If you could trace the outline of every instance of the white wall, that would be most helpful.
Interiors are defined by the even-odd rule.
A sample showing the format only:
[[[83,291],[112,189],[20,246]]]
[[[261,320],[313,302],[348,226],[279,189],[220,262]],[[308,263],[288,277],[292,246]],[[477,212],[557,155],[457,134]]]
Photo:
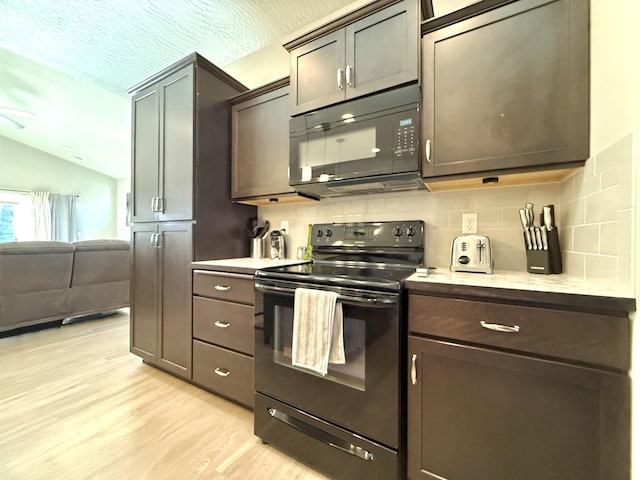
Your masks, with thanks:
[[[54,193],[73,194],[79,195],[77,200],[78,230],[82,239],[107,238],[117,238],[116,219],[116,201],[117,183],[115,179],[109,177],[4,137],[0,136],[0,188],[31,191],[46,191]]]

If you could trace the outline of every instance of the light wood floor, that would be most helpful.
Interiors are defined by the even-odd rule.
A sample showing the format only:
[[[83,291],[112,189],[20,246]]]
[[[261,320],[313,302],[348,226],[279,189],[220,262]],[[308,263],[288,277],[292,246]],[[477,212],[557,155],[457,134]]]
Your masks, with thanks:
[[[0,480],[77,480],[94,479],[117,480],[178,480],[182,479],[241,480],[322,480],[326,478],[267,445],[263,445],[253,434],[251,412],[142,363],[140,359],[129,352],[129,317],[126,311],[118,315],[0,339]]]

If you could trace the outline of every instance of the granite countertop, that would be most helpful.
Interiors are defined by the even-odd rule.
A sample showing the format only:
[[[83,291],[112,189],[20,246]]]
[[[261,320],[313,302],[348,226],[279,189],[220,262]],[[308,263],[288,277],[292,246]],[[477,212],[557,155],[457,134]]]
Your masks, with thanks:
[[[409,289],[429,293],[459,295],[473,297],[484,297],[490,299],[519,301],[568,307],[587,308],[630,312],[635,310],[635,300],[622,292],[604,285],[587,282],[582,279],[564,274],[550,275],[539,275],[526,272],[496,271],[492,274],[453,272],[446,268],[431,269],[426,277],[423,273],[415,273],[406,280],[406,285]]]
[[[307,263],[305,260],[289,259],[272,260],[267,258],[256,259],[249,257],[242,257],[240,258],[235,258],[215,260],[196,261],[191,263],[192,269],[200,269],[225,272],[253,274],[257,270],[269,267],[291,265]]]

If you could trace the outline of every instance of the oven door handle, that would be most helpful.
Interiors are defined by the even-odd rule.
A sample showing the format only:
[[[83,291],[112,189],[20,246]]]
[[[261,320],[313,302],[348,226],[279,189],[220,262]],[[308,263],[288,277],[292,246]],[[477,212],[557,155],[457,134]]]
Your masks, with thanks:
[[[342,302],[351,303],[366,304],[370,306],[384,305],[385,306],[396,304],[398,301],[398,294],[393,294],[389,295],[381,292],[377,292],[371,296],[357,295],[347,295],[343,293],[339,293],[337,299]],[[295,288],[280,286],[269,285],[256,281],[255,284],[255,288],[266,292],[283,293],[291,295],[295,295]]]

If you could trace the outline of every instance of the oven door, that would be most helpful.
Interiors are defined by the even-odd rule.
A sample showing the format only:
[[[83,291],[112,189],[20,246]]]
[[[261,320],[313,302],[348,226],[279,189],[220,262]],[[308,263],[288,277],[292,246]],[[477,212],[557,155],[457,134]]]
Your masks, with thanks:
[[[291,356],[295,288],[261,278],[256,285],[255,390],[291,406],[394,449],[398,449],[400,443],[401,415],[400,387],[401,351],[401,302],[399,293],[365,292],[353,289],[336,288],[343,310],[346,363],[342,365],[329,364],[328,374],[324,376],[303,368],[293,366]],[[330,288],[314,285],[313,288]]]

